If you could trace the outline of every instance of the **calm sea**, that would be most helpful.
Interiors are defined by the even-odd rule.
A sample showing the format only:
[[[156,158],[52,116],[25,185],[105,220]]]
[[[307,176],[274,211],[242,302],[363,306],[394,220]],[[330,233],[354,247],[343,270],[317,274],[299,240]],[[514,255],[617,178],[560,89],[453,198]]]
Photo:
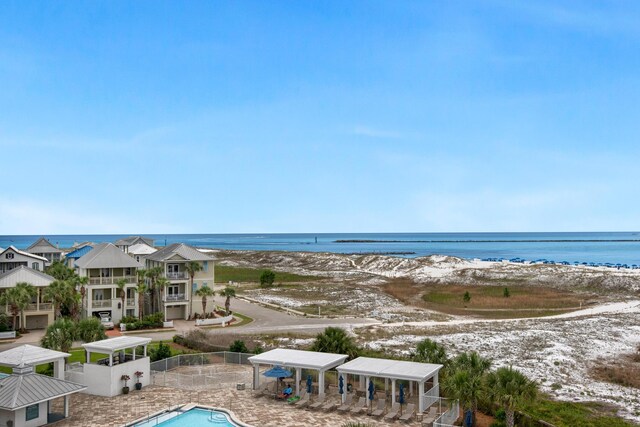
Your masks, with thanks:
[[[199,247],[242,250],[271,250],[349,253],[376,253],[407,257],[414,257],[435,254],[451,255],[466,258],[520,258],[528,260],[546,259],[556,261],[602,262],[640,264],[640,232],[598,232],[594,233],[394,233],[278,234],[159,234],[146,236],[155,239],[155,245],[160,245],[182,242]],[[70,247],[76,242],[86,241],[101,242],[111,242],[126,236],[122,235],[50,235],[45,237],[61,247]],[[12,244],[20,249],[26,248],[40,236],[17,236],[0,236],[0,247],[5,248]]]

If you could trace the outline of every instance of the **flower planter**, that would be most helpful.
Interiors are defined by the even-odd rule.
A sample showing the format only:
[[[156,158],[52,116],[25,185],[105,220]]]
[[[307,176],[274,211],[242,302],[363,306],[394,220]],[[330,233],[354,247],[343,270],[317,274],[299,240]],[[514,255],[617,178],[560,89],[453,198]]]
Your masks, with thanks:
[[[142,388],[142,383],[139,382],[135,384],[136,391],[137,390],[141,390]]]
[[[124,394],[128,394],[130,389],[128,388],[130,387],[123,387],[122,389],[122,393]]]

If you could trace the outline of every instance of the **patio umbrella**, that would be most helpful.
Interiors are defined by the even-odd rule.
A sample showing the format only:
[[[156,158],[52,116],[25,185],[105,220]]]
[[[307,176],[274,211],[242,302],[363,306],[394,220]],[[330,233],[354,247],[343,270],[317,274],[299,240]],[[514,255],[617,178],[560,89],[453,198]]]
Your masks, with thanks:
[[[307,393],[309,393],[309,395],[312,391],[312,379],[311,375],[308,375],[306,382],[307,388]]]
[[[399,393],[399,398],[398,400],[400,404],[400,413],[402,413],[402,406],[405,402],[405,398],[404,385],[403,383],[400,383],[399,388],[400,386]]]
[[[339,380],[339,394],[344,394],[344,380],[342,376],[343,375],[340,375]]]
[[[292,376],[292,372],[285,369],[279,366],[276,366],[264,372],[263,375],[267,377],[276,378],[284,378]]]
[[[465,419],[464,424],[466,427],[471,427],[473,424],[473,414],[471,410],[468,410],[465,415]]]
[[[369,395],[368,393],[368,398],[371,404],[371,410],[372,408],[374,398],[375,388],[374,384],[372,380],[369,381],[368,389]]]

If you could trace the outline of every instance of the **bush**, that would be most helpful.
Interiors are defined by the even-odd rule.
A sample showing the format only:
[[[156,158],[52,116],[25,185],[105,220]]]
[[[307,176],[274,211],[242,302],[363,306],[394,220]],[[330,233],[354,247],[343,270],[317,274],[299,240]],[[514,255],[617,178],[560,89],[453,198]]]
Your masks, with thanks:
[[[237,340],[233,342],[229,348],[230,353],[231,352],[244,353],[249,353],[249,351],[244,341],[240,340]]]
[[[170,347],[166,344],[161,341],[157,348],[152,348],[150,351],[150,360],[153,362],[171,357],[172,355]]]
[[[139,320],[138,317],[132,316],[125,316],[121,319],[120,323],[128,324],[137,322]]]
[[[159,312],[145,316],[144,316],[142,320],[138,320],[133,317],[134,321],[130,322],[121,322],[126,324],[126,328],[130,331],[144,329],[151,329],[162,328],[163,326],[164,317],[163,313]],[[130,320],[132,316],[129,316],[124,319]]]
[[[260,286],[263,287],[271,287],[273,284],[275,280],[275,273],[271,270],[266,270],[261,273],[260,278]]]
[[[463,296],[463,300],[465,303],[469,303],[471,299],[471,296],[469,292],[467,291],[466,291]]]

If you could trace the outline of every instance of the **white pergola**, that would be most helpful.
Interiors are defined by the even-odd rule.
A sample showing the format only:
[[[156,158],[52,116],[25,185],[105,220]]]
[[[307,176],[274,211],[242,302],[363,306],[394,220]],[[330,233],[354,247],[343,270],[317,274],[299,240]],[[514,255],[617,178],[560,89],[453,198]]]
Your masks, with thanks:
[[[141,345],[143,348],[143,357],[147,357],[147,346],[152,340],[151,338],[147,338],[131,336],[122,336],[89,343],[83,344],[81,345],[86,351],[86,363],[91,363],[91,353],[109,354],[109,366],[113,366],[113,357],[114,353],[125,352],[126,355],[126,350],[131,349],[132,353],[132,360],[136,361],[136,354],[135,349]]]
[[[21,346],[10,349],[0,353],[0,366],[6,366],[15,369],[21,366],[31,366],[35,367],[39,365],[50,363],[54,363],[54,377],[60,379],[64,380],[65,362],[65,358],[71,356],[69,353],[66,353],[26,344]]]
[[[427,406],[427,399],[425,399],[425,384],[428,380],[433,378],[433,386],[429,391],[430,402],[434,402],[438,396],[431,396],[431,394],[439,394],[438,374],[443,365],[384,359],[360,357],[349,362],[337,367],[339,374],[343,376],[345,383],[347,383],[348,374],[357,375],[364,379],[365,388],[371,377],[383,378],[391,381],[393,399],[395,402],[396,388],[396,380],[402,380],[417,382],[419,397],[418,412],[424,412]],[[342,396],[343,402],[346,398],[346,392]]]
[[[294,368],[296,373],[296,394],[300,393],[301,369],[318,370],[318,386],[319,394],[324,394],[324,379],[325,372],[343,363],[349,357],[346,355],[288,349],[276,349],[257,355],[249,357],[248,360],[253,364],[254,374],[253,388],[258,389],[260,382],[260,365],[280,366],[290,368]]]

